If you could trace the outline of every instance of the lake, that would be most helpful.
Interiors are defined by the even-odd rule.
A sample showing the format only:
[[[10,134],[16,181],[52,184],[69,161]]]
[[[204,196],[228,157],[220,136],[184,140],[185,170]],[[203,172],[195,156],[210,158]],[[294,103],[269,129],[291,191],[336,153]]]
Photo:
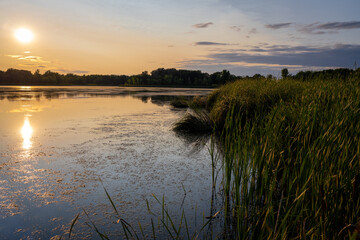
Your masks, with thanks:
[[[88,226],[92,222],[103,232],[114,238],[121,236],[123,231],[104,189],[107,190],[122,218],[137,230],[140,222],[147,237],[150,237],[151,225],[151,217],[158,222],[159,217],[149,214],[147,204],[148,200],[152,212],[161,217],[161,205],[156,201],[155,196],[162,202],[164,197],[165,205],[174,220],[181,218],[181,213],[185,213],[190,230],[201,227],[204,221],[204,216],[211,214],[212,181],[211,172],[211,160],[208,148],[209,144],[207,139],[199,139],[177,134],[172,129],[173,123],[187,111],[175,109],[168,104],[175,96],[184,98],[211,93],[212,89],[91,87],[28,87],[0,86],[0,239],[54,239],[67,233],[75,216],[81,213],[72,233],[75,238],[97,238],[95,231]]]

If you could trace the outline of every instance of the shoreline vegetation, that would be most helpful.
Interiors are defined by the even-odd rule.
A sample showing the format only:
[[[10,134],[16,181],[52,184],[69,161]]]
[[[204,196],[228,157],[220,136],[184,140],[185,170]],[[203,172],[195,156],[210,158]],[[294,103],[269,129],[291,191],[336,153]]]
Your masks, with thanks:
[[[208,125],[207,129],[214,132],[217,137],[222,155],[222,189],[225,200],[222,210],[224,215],[223,239],[360,239],[360,78],[360,68],[354,71],[330,70],[306,74],[301,72],[295,76],[283,75],[282,79],[276,81],[265,79],[243,79],[226,84],[206,97],[202,97],[202,105],[194,104],[195,108],[189,111],[174,126],[175,131],[198,134],[199,124]]]
[[[0,85],[16,85],[39,86],[115,86],[148,87],[185,87],[187,88],[192,87],[213,88],[232,81],[240,77],[233,75],[227,70],[210,74],[202,72],[198,70],[183,70],[159,68],[149,73],[145,71],[137,75],[88,75],[64,74],[56,73],[58,72],[47,71],[42,75],[38,69],[33,75],[30,71],[14,69],[11,68],[6,71],[0,71]]]

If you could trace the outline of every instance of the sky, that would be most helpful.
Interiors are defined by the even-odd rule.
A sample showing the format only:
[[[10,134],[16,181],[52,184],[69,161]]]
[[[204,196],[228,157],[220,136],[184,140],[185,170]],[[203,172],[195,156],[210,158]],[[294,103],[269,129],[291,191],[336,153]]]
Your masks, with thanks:
[[[295,73],[301,70],[317,70],[342,67],[353,68],[360,64],[360,0],[301,0],[176,0],[52,0],[0,0],[0,71],[13,68],[44,72],[49,70],[61,73],[90,74],[123,74],[130,75],[162,68],[192,69],[211,73],[225,69],[236,75],[271,74],[278,76],[283,68],[288,68],[290,72]],[[22,43],[15,38],[14,33],[19,28],[29,29],[34,35],[34,39],[28,43]]]

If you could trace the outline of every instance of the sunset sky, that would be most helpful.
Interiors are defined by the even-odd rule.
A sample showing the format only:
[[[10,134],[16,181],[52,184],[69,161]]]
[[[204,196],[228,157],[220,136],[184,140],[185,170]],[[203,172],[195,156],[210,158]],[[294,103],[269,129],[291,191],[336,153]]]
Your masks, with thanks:
[[[286,67],[292,72],[308,69],[313,70],[328,68],[345,67],[353,68],[356,62],[360,66],[360,33],[359,0],[296,1],[282,0],[260,0],[256,1],[240,0],[140,0],[133,1],[113,0],[0,0],[0,70],[11,68],[46,71],[50,70],[62,73],[91,74],[138,74],[144,71],[151,71],[160,67],[169,68],[201,70],[210,73],[227,69],[233,74],[242,75],[252,75],[256,73],[279,75],[281,69]],[[23,28],[33,31],[34,39],[26,44],[15,38],[15,30]]]

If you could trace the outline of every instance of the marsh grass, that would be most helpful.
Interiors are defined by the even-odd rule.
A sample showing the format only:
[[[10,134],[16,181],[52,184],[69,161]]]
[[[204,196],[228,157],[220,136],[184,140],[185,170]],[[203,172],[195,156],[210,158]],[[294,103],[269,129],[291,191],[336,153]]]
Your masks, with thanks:
[[[195,96],[189,103],[189,107],[193,108],[191,109],[195,109],[204,108],[205,109],[207,105],[208,97],[206,96]]]
[[[213,131],[214,125],[208,114],[206,110],[200,109],[189,109],[181,119],[174,124],[173,129],[178,132],[187,133],[210,133]]]
[[[223,152],[223,180],[225,200],[225,226],[226,238],[243,239],[358,239],[360,230],[360,141],[360,88],[358,80],[340,81],[291,82],[286,80],[277,82],[239,82],[228,85],[209,96],[212,102],[211,115],[219,125],[223,122],[222,140]]]
[[[189,101],[182,98],[177,98],[173,100],[170,103],[171,106],[175,108],[188,108],[189,106]]]
[[[208,98],[208,109],[210,113],[210,117],[216,125],[221,131],[230,110],[236,113],[241,113],[240,123],[243,125],[247,122],[255,121],[255,117],[260,118],[266,115],[279,101],[290,101],[301,93],[304,87],[300,83],[293,81],[282,81],[282,82],[271,80],[256,80],[251,79],[247,80],[240,80],[233,83],[226,84],[226,85],[210,94]]]

